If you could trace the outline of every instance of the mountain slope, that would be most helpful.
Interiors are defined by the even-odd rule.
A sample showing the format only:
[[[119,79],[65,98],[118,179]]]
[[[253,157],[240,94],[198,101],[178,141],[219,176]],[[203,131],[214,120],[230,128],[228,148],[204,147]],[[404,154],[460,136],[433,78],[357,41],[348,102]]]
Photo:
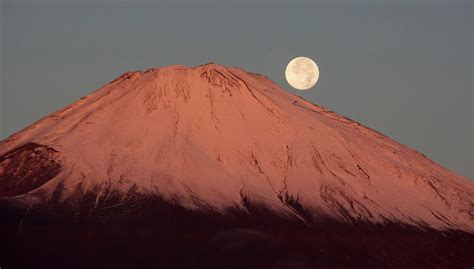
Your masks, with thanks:
[[[414,150],[406,147],[377,132],[289,93],[265,77],[239,69],[212,64],[191,68],[179,65],[152,69],[142,72],[128,72],[98,90],[63,109],[48,116],[0,143],[0,195],[4,201],[27,208],[37,204],[58,203],[73,208],[79,206],[86,195],[93,193],[96,201],[91,206],[96,209],[101,207],[100,201],[114,193],[123,194],[116,204],[127,203],[130,194],[158,197],[191,210],[214,212],[225,216],[235,209],[252,214],[252,207],[259,206],[276,215],[299,220],[309,224],[321,218],[327,218],[346,223],[397,223],[443,230],[461,230],[474,233],[474,183],[445,169]]]

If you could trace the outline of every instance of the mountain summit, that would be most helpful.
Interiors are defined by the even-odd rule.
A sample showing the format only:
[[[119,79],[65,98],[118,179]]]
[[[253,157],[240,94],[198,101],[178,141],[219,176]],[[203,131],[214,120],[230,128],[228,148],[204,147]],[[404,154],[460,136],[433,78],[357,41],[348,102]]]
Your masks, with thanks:
[[[27,208],[57,204],[72,210],[83,208],[87,197],[94,197],[87,206],[92,210],[137,203],[134,197],[155,197],[194,212],[211,212],[224,216],[236,211],[251,215],[259,209],[279,217],[302,222],[310,226],[322,218],[344,223],[394,223],[438,230],[460,230],[474,233],[474,183],[438,165],[420,153],[354,121],[311,103],[284,90],[264,76],[247,72],[239,68],[207,64],[190,68],[178,65],[126,73],[91,94],[48,116],[0,143],[0,199],[16,207]]]

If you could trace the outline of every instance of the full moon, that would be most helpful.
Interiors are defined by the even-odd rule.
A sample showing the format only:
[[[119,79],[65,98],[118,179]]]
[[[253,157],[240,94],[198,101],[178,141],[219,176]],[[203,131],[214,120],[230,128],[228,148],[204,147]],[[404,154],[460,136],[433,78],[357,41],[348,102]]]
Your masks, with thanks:
[[[319,69],[316,63],[312,59],[305,57],[297,57],[290,61],[287,66],[285,71],[285,75],[286,79],[291,86],[296,89],[301,90],[307,90],[314,86],[318,80],[319,76]]]

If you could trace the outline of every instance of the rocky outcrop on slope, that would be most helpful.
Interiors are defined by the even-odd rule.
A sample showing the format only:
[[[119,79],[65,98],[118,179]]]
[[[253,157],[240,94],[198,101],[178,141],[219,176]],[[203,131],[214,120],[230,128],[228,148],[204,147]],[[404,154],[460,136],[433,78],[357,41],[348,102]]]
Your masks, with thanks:
[[[0,156],[0,197],[18,196],[38,188],[59,174],[61,167],[60,163],[56,159],[57,155],[57,151],[49,147],[40,145],[33,143],[29,143],[22,146]]]

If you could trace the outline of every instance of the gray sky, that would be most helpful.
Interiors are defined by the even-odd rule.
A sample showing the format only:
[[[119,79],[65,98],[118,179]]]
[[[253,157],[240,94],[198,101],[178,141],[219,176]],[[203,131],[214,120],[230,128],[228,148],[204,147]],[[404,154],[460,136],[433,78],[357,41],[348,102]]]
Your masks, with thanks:
[[[238,66],[250,71],[266,75],[285,88],[313,102],[356,120],[424,153],[441,165],[473,179],[473,50],[473,7],[471,1],[348,1],[305,3],[278,2],[240,3],[233,1],[190,3],[168,3],[153,1],[73,1],[39,1],[3,1],[1,7],[1,45],[0,138],[5,138],[43,116],[68,104],[105,84],[127,70],[142,70],[155,66],[182,64],[193,66],[212,61],[225,65]],[[288,61],[297,56],[312,57],[320,67],[320,79],[315,88],[306,92],[292,91],[284,78],[284,70]]]

